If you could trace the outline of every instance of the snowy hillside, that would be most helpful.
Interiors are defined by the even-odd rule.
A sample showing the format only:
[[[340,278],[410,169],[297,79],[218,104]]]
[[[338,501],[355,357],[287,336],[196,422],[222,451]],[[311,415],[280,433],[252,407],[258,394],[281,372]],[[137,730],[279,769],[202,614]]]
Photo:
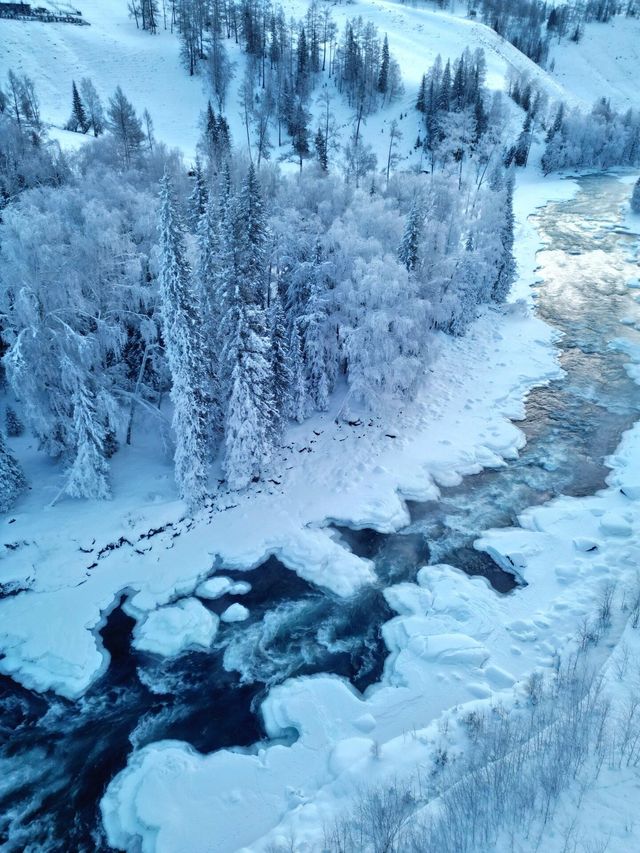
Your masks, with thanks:
[[[180,147],[190,158],[200,133],[199,117],[207,102],[206,85],[200,77],[189,78],[180,65],[178,38],[161,28],[156,36],[138,30],[127,13],[125,0],[81,0],[76,4],[91,26],[79,28],[66,25],[1,21],[3,48],[0,58],[0,78],[10,69],[30,76],[37,85],[44,119],[60,130],[70,115],[72,81],[90,76],[104,100],[121,84],[140,113],[146,108],[152,114],[158,138],[170,146]],[[587,60],[567,84],[579,83],[579,88],[559,83],[483,24],[427,7],[409,8],[393,2],[361,2],[331,7],[335,19],[341,28],[345,19],[361,15],[389,34],[391,48],[400,64],[406,91],[403,103],[370,117],[370,137],[375,140],[385,122],[414,106],[418,83],[439,53],[445,59],[458,57],[465,48],[483,48],[487,55],[489,88],[504,89],[506,75],[512,69],[531,76],[552,98],[592,102],[601,92],[598,68]],[[242,76],[243,57],[238,51],[231,55],[236,64],[235,79],[229,101],[228,116],[235,139],[240,145],[243,135],[237,92]],[[405,132],[405,154],[411,150],[419,124],[410,111],[407,121],[416,125]],[[637,42],[640,26],[637,21],[624,21],[630,47]],[[307,4],[301,1],[284,4],[293,16],[305,14]],[[75,145],[81,140],[63,132],[64,145]],[[570,50],[563,44],[559,53]],[[386,143],[380,142],[381,154]]]

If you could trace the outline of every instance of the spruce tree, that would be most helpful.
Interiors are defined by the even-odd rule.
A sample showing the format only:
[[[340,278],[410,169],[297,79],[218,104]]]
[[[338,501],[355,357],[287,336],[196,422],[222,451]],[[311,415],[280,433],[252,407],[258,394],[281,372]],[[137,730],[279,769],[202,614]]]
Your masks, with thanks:
[[[26,478],[19,464],[7,446],[5,439],[0,430],[0,512],[7,512],[27,486]]]
[[[292,376],[289,364],[289,349],[285,325],[285,316],[280,298],[277,296],[271,309],[271,321],[270,325],[271,337],[271,365],[273,408],[272,428],[274,440],[277,440],[282,434],[290,409]]]
[[[189,197],[189,214],[191,223],[194,228],[197,228],[199,221],[204,214],[207,206],[207,190],[205,178],[200,158],[196,157],[194,169],[194,183],[192,191]]]
[[[634,187],[631,198],[631,208],[634,213],[640,214],[640,177]]]
[[[198,224],[197,235],[198,248],[196,274],[202,311],[203,364],[207,382],[207,417],[209,438],[213,441],[223,431],[223,411],[229,396],[230,376],[231,369],[226,360],[229,355],[229,339],[235,326],[228,314],[229,308],[228,291],[233,270],[233,258],[230,242],[230,220],[231,188],[228,167],[219,184],[217,198],[212,192],[208,198],[205,211]]]
[[[388,39],[387,35],[385,33],[382,49],[382,54],[377,83],[377,91],[384,96],[386,95],[388,90],[390,58]]]
[[[302,171],[303,160],[310,154],[309,144],[309,136],[308,123],[310,119],[310,115],[304,107],[301,99],[298,99],[295,113],[292,136],[293,149],[298,158],[299,162],[300,171]]]
[[[206,384],[202,361],[203,350],[199,307],[191,281],[191,275],[187,259],[183,223],[174,197],[170,179],[166,173],[161,184],[160,223],[159,227],[161,260],[159,292],[163,334],[166,356],[172,379],[171,397],[174,405],[173,423],[176,445],[174,458],[176,480],[180,496],[192,507],[202,504],[206,495],[207,479],[206,402]]]
[[[318,128],[314,142],[318,161],[323,172],[328,172],[328,161],[327,142],[324,134],[321,128]]]
[[[308,397],[303,356],[302,338],[298,322],[295,322],[291,329],[289,345],[291,378],[291,391],[289,403],[289,416],[300,424],[308,414]]]
[[[234,324],[232,342],[227,358],[231,371],[231,390],[225,425],[225,443],[223,465],[228,483],[234,489],[242,488],[261,475],[271,456],[273,409],[269,328],[266,319],[266,309],[268,282],[267,231],[262,199],[255,167],[251,165],[232,212],[232,240],[233,262],[231,273],[234,284],[229,289],[228,327]]]
[[[420,112],[424,114],[427,110],[427,88],[426,75],[423,74],[421,80],[421,81],[416,102],[416,109]]]
[[[419,244],[424,218],[423,206],[421,200],[416,197],[413,201],[407,220],[404,233],[398,251],[398,257],[401,262],[406,268],[410,272],[414,271],[418,263],[419,257]]]
[[[503,188],[500,188],[501,176],[497,169],[492,178],[492,190],[503,193],[503,220],[500,232],[500,240],[502,247],[497,273],[493,286],[491,295],[494,302],[504,303],[507,298],[516,274],[516,267],[513,255],[514,231],[513,197],[514,185],[514,174],[510,172]]]
[[[91,123],[88,118],[74,80],[72,83],[72,115],[67,124],[67,129],[76,132],[80,131],[81,133],[86,134],[90,128]]]
[[[5,416],[5,422],[6,432],[9,437],[20,437],[24,432],[24,424],[15,411],[11,406],[7,406]]]
[[[80,386],[73,395],[73,408],[76,455],[69,471],[69,475],[65,490],[71,497],[89,498],[103,500],[110,497],[110,490],[107,477],[108,467],[105,454],[105,429],[96,417],[95,406],[89,389],[85,386]]]

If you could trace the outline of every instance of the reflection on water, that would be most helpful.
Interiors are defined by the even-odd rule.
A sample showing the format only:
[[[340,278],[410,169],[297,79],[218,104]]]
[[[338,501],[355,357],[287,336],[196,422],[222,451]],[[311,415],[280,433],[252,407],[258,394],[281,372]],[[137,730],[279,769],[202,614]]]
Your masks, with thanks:
[[[586,495],[603,486],[607,471],[603,461],[638,415],[640,390],[626,375],[624,350],[639,346],[640,310],[624,283],[639,274],[637,265],[629,259],[634,241],[617,226],[618,210],[629,191],[610,176],[583,178],[579,195],[572,201],[548,205],[534,217],[547,248],[538,255],[541,280],[537,300],[539,314],[562,332],[561,359],[565,377],[531,393],[522,427],[529,441],[516,462],[466,478],[460,486],[444,490],[441,502],[410,503],[411,525],[396,535],[340,529],[336,532],[353,551],[374,562],[379,583],[345,602],[310,586],[273,559],[252,573],[227,573],[250,581],[253,590],[245,597],[228,596],[205,605],[219,612],[235,599],[247,605],[252,615],[247,622],[222,626],[211,653],[188,653],[167,662],[130,649],[132,620],[117,607],[102,633],[112,661],[107,675],[78,703],[33,694],[0,676],[0,845],[3,851],[99,851],[105,848],[96,808],[106,784],[125,763],[130,750],[163,738],[181,738],[202,751],[253,744],[263,735],[257,710],[268,686],[298,674],[338,672],[362,690],[380,677],[385,654],[379,627],[392,616],[381,592],[385,585],[414,578],[421,564],[446,562],[487,578],[500,593],[512,590],[516,581],[471,546],[485,528],[515,524],[522,509],[562,494]],[[624,347],[611,347],[611,341],[622,339]]]

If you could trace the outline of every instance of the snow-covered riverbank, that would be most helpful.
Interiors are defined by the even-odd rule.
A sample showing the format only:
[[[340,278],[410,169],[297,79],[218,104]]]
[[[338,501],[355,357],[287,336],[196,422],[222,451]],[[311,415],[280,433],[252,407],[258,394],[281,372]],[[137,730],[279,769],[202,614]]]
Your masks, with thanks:
[[[322,840],[322,830],[364,785],[381,784],[432,766],[438,750],[461,748],[454,729],[432,724],[445,711],[501,700],[508,706],[521,690],[517,683],[537,668],[552,668],[556,653],[567,655],[582,642],[580,631],[590,630],[605,590],[615,588],[613,625],[601,661],[618,645],[626,617],[617,608],[631,597],[640,555],[640,522],[635,504],[640,492],[640,426],[626,433],[615,455],[608,462],[612,470],[606,490],[585,498],[562,497],[523,514],[520,527],[487,532],[478,543],[509,570],[516,570],[528,584],[509,597],[498,597],[482,579],[471,579],[449,566],[430,566],[420,571],[417,584],[403,583],[385,591],[386,598],[398,615],[382,628],[389,653],[383,682],[359,697],[345,681],[329,676],[293,679],[272,690],[261,708],[267,732],[276,739],[295,729],[300,737],[292,746],[273,746],[248,755],[226,750],[202,757],[183,744],[168,742],[153,745],[134,755],[126,771],[112,783],[102,808],[111,843],[128,848],[134,838],[141,838],[143,851],[201,850],[264,849],[271,843],[289,844],[294,838],[296,850],[312,849]],[[607,802],[606,821],[618,823],[608,832],[615,851],[634,845],[634,825],[625,819],[624,806],[616,808]],[[606,780],[621,790],[635,781],[632,776]],[[614,698],[621,695],[611,671],[607,685]],[[604,798],[597,785],[589,794],[594,803]]]
[[[54,473],[37,460],[39,488],[6,520],[4,541],[18,543],[9,560],[1,562],[0,580],[11,588],[29,590],[0,601],[0,669],[27,686],[72,697],[81,694],[108,665],[96,634],[104,615],[126,590],[129,596],[126,609],[139,619],[155,608],[190,593],[212,572],[216,558],[226,567],[249,569],[273,554],[302,577],[339,595],[349,595],[372,579],[370,564],[347,551],[323,528],[330,519],[387,532],[397,529],[408,521],[402,498],[425,500],[437,495],[438,486],[455,484],[462,476],[513,458],[524,438],[512,421],[523,416],[526,391],[558,374],[550,328],[527,312],[519,302],[500,311],[486,310],[463,339],[443,339],[439,357],[448,368],[428,374],[417,401],[383,417],[363,417],[354,427],[334,419],[344,400],[337,398],[331,411],[291,430],[285,450],[274,469],[273,481],[239,494],[217,495],[210,510],[193,519],[180,519],[184,510],[178,502],[166,502],[168,471],[145,461],[144,450],[120,454],[114,466],[116,500],[99,508],[69,501],[43,509]],[[525,182],[516,195],[518,265],[521,274],[512,298],[525,299],[533,279],[537,239],[525,217],[532,207],[550,197],[564,197],[574,189],[567,181]],[[168,526],[167,530],[150,537],[147,532]],[[125,486],[134,469],[135,482]]]

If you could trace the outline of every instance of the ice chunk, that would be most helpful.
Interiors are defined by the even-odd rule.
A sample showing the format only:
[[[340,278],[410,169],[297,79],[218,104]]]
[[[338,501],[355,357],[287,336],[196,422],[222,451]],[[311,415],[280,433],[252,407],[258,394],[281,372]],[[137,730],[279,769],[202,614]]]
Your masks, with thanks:
[[[159,608],[148,615],[145,620],[134,629],[133,646],[138,649],[168,657],[177,655],[189,648],[209,649],[216,634],[219,623],[218,617],[209,611],[196,598],[189,598],[172,605]]]
[[[600,528],[604,534],[611,536],[630,536],[632,532],[631,526],[623,516],[613,512],[606,512],[600,521]]]
[[[218,576],[209,579],[200,584],[196,590],[196,595],[202,598],[213,599],[219,598],[226,594],[235,595],[243,595],[248,593],[251,589],[251,584],[244,581],[239,581],[235,582],[230,578],[226,576]]]
[[[226,623],[239,622],[244,621],[249,618],[249,610],[242,605],[236,602],[228,607],[221,615],[221,620]]]

